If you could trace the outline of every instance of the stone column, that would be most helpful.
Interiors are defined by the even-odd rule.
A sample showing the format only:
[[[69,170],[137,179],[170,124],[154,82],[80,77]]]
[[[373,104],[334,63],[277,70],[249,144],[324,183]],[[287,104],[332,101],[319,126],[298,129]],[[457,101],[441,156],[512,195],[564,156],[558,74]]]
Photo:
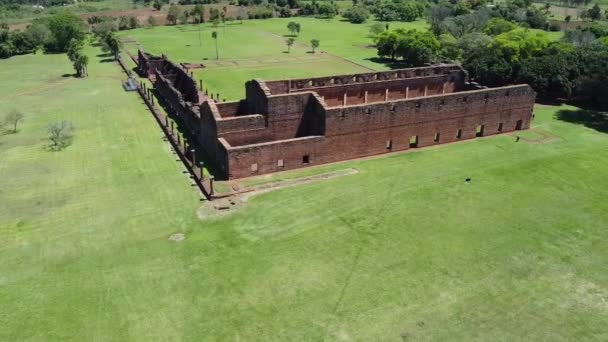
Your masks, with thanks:
[[[174,123],[175,122],[171,121],[171,135],[173,135],[174,131]]]
[[[389,89],[387,88],[385,88],[385,101],[388,101],[389,99]]]
[[[444,82],[442,86],[442,90],[441,94],[445,94],[446,83]]]
[[[343,95],[343,106],[346,106],[347,102],[347,95],[346,91]]]
[[[210,184],[210,195],[213,195],[214,193],[213,182],[214,184],[214,176],[210,176],[209,178]]]
[[[178,146],[178,150],[181,144],[181,137],[179,133],[175,135],[177,135],[177,146],[178,144],[177,148]],[[186,152],[185,150],[184,152]]]
[[[429,85],[425,85],[424,90],[424,96],[426,97],[427,96],[428,86]]]
[[[185,138],[183,140],[183,147],[184,151],[187,151],[187,142]]]
[[[367,89],[364,93],[364,103],[368,103],[368,92]]]
[[[204,179],[204,163],[202,162],[201,161],[199,167],[200,173],[200,177],[201,183]]]
[[[190,150],[192,159],[192,163],[193,171],[196,165],[196,153],[195,149],[192,149]]]
[[[407,86],[406,89],[406,97],[404,98],[408,99],[409,97],[409,86]]]
[[[168,117],[169,116],[165,115],[165,127],[168,127],[169,126]]]

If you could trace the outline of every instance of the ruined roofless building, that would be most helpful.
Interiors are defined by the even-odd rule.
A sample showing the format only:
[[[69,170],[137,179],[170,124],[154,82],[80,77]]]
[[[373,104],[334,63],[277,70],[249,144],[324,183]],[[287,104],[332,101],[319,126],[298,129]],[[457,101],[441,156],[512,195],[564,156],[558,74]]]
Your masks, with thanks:
[[[164,99],[178,114],[224,178],[233,179],[374,155],[446,143],[529,128],[536,94],[527,84],[490,88],[468,81],[467,73],[458,65],[443,65],[378,72],[305,79],[270,81],[253,80],[246,83],[246,99],[233,102],[200,101],[195,95],[196,83],[183,68],[165,60],[163,65],[157,68],[155,85]]]

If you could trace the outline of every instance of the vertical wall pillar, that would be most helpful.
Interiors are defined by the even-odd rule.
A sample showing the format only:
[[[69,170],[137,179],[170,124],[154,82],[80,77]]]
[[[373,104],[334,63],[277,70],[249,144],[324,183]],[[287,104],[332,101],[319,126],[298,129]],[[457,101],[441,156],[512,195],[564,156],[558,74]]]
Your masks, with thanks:
[[[200,177],[201,183],[204,179],[204,163],[202,162],[200,162],[199,171],[200,169]]]
[[[195,149],[192,149],[190,150],[192,159],[192,163],[193,171],[196,165],[196,153]]]
[[[442,90],[441,94],[445,94],[446,85],[445,81],[442,86]]]
[[[343,95],[343,106],[346,106],[347,102],[347,95],[346,91]]]
[[[426,98],[428,90],[428,85],[425,85],[424,90],[424,95]]]
[[[409,86],[407,86],[406,89],[406,94],[405,98],[408,99],[409,97]]]
[[[209,178],[210,184],[210,195],[213,195],[214,193],[214,189],[213,184],[214,180],[214,176],[210,176]]]
[[[368,101],[368,91],[366,90],[364,94],[364,103],[367,103]]]
[[[175,122],[171,121],[171,132],[172,136],[174,132],[174,123]]]
[[[385,88],[385,99],[383,100],[388,101],[389,99],[389,89],[387,88]]]

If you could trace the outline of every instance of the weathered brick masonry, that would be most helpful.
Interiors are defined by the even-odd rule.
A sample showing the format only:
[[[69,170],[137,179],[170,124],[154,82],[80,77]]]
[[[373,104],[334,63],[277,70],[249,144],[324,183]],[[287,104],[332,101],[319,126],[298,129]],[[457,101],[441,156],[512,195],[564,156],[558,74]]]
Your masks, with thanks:
[[[142,61],[148,72],[153,69],[156,76],[155,86],[163,98],[183,120],[221,172],[220,177],[237,178],[279,171],[438,144],[529,128],[536,93],[527,85],[487,88],[468,81],[467,73],[458,65],[443,65],[372,73],[305,79],[270,81],[253,80],[246,83],[246,98],[240,101],[223,103],[200,100],[195,81],[181,67],[166,60],[155,65],[150,61]]]

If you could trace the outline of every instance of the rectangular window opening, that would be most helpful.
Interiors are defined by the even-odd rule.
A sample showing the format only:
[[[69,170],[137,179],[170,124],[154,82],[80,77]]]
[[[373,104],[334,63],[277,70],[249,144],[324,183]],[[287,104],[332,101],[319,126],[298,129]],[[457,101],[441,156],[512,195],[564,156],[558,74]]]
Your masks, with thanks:
[[[516,123],[515,131],[516,130],[521,130],[522,128],[523,121],[522,120],[518,120]]]
[[[478,127],[477,125],[476,132],[476,137],[482,137],[484,134],[484,125],[479,125]]]
[[[302,163],[304,164],[308,164],[310,163],[310,159],[309,155],[304,155],[302,158]]]
[[[415,135],[410,138],[409,148],[414,148],[418,147],[418,137],[419,136]]]

